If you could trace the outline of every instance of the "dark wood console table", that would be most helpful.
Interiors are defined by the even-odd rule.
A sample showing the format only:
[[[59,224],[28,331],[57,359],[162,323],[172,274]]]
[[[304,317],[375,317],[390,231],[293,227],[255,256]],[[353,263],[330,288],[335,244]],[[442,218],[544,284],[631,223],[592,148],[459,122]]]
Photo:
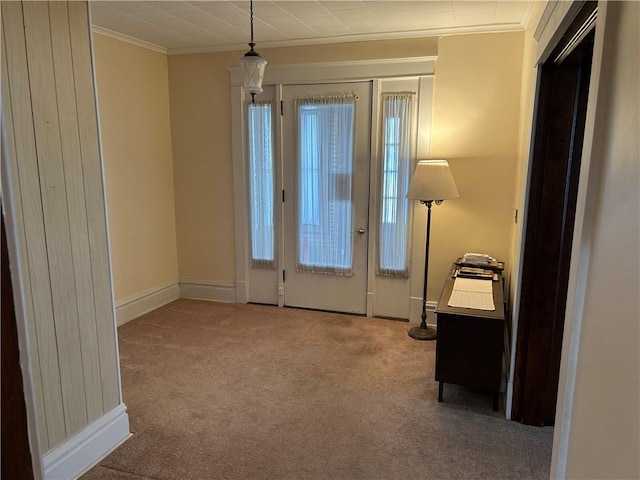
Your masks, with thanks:
[[[477,388],[493,392],[493,410],[498,411],[498,400],[502,371],[502,357],[504,349],[504,335],[505,321],[502,277],[499,272],[497,281],[485,280],[478,280],[492,283],[495,310],[491,311],[447,306],[456,279],[452,277],[456,265],[454,265],[444,286],[435,311],[437,315],[437,334],[435,378],[439,383],[438,401],[442,403],[444,382]]]

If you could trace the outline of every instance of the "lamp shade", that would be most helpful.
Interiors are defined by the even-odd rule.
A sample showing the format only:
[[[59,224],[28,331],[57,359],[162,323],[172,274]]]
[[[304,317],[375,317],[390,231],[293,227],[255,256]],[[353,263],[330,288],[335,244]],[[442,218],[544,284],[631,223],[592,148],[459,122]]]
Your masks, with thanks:
[[[265,68],[267,61],[256,54],[254,55],[249,53],[242,58],[240,62],[243,74],[243,81],[246,92],[254,95],[263,92],[262,85]]]
[[[451,173],[449,165],[446,160],[420,160],[417,165],[410,183],[406,198],[411,199],[426,201],[442,200],[456,198],[460,196]]]

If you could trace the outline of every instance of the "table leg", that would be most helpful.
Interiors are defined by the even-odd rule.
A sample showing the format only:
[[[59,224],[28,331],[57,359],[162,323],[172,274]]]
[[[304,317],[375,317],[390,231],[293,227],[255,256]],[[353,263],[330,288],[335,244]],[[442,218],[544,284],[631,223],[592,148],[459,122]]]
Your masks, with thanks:
[[[438,393],[438,402],[442,402],[443,400],[443,382],[441,381],[439,382]]]

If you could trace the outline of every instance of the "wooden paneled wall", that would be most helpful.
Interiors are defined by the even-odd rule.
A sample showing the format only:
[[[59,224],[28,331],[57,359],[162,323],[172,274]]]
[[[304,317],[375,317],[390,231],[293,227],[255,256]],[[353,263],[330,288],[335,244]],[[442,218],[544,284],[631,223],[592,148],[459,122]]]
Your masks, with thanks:
[[[2,194],[14,205],[18,226],[19,261],[22,269],[22,290],[25,300],[40,442],[42,454],[51,449],[121,403],[107,237],[104,192],[100,153],[87,2],[53,2],[1,2],[2,22],[2,126],[7,156],[7,176],[12,188]]]

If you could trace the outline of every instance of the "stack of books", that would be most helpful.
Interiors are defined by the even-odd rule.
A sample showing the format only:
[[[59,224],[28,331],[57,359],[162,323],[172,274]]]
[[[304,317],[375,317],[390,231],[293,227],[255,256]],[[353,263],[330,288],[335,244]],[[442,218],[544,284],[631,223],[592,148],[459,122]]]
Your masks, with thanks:
[[[470,264],[492,266],[497,265],[497,260],[494,258],[486,254],[470,253],[465,253],[462,259],[464,263],[468,263]]]
[[[456,267],[453,274],[454,277],[461,277],[492,280],[498,280],[499,274],[504,268],[503,263],[498,261],[494,258],[486,254],[471,253],[467,253],[456,261]]]
[[[482,268],[461,266],[457,266],[453,276],[458,277],[473,278],[480,279],[484,279],[493,280],[494,276],[494,272],[491,270]]]

